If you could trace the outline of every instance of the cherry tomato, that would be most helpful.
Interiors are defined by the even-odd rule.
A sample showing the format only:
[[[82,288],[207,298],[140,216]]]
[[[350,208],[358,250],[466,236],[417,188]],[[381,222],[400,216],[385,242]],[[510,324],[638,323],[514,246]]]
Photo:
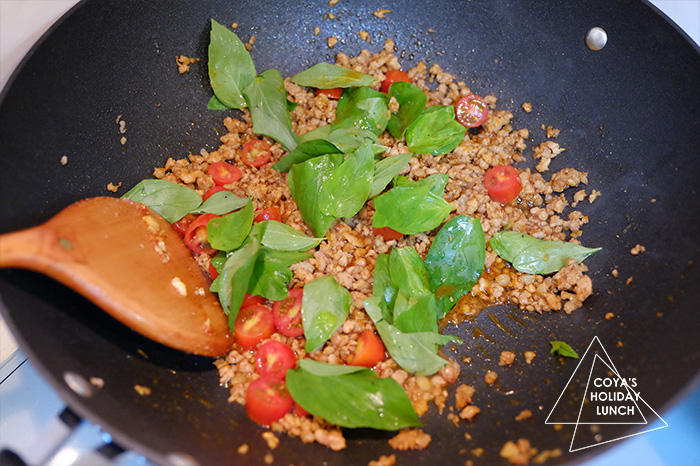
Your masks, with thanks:
[[[254,167],[259,167],[270,161],[271,153],[271,144],[265,140],[251,140],[244,144],[241,156],[241,161],[245,164]]]
[[[206,246],[207,242],[207,225],[209,221],[218,216],[214,214],[204,214],[200,215],[188,225],[183,238],[186,245],[194,252],[198,254],[211,251],[212,249]]]
[[[287,370],[296,367],[296,356],[293,350],[285,344],[275,340],[271,340],[262,344],[258,349],[255,361],[258,374],[262,377],[267,377],[279,380],[284,380]]]
[[[515,168],[511,166],[496,166],[487,171],[484,178],[484,184],[491,199],[502,204],[506,204],[517,198],[522,188],[519,176]]]
[[[301,310],[302,304],[303,292],[303,288],[297,288],[289,291],[288,297],[280,301],[276,301],[273,305],[273,315],[275,326],[279,332],[286,336],[295,337],[303,335],[304,330],[303,327]]]
[[[403,234],[389,227],[383,227],[379,228],[373,228],[374,235],[378,235],[382,236],[385,241],[397,240],[403,237]]]
[[[481,126],[486,120],[488,116],[488,106],[483,98],[473,94],[462,97],[455,106],[456,117],[460,124],[468,128]]]
[[[342,97],[343,92],[343,88],[337,87],[339,88],[323,89],[316,89],[315,94],[317,96],[320,94],[325,94],[329,99],[338,100]]]
[[[196,215],[192,214],[187,214],[186,216],[172,224],[173,227],[181,237],[184,237],[186,231],[188,227],[197,217]]]
[[[385,75],[385,79],[382,83],[380,88],[380,92],[384,93],[388,92],[390,86],[395,82],[401,81],[410,83],[412,82],[407,73],[403,71],[399,70],[389,70]]]
[[[214,194],[218,192],[223,192],[228,191],[225,187],[221,186],[214,186],[205,192],[205,193],[202,197],[203,201],[205,201]]]
[[[291,411],[294,405],[294,401],[288,391],[284,382],[280,380],[265,377],[261,377],[250,383],[246,393],[246,411],[250,419],[262,425],[269,425]]]
[[[252,349],[262,340],[270,337],[275,332],[275,327],[271,311],[269,307],[258,304],[254,304],[241,308],[234,324],[234,336],[239,345],[244,349]]]
[[[223,162],[216,162],[209,165],[207,173],[211,176],[216,186],[221,186],[238,181],[242,177],[242,173],[239,168],[229,163]]]
[[[211,279],[214,280],[219,276],[219,273],[214,265],[210,262],[208,269],[209,274]]]
[[[281,222],[281,214],[279,208],[275,206],[271,206],[263,210],[254,217],[254,224],[262,221],[269,220]]]
[[[246,293],[241,305],[241,308],[246,307],[253,304],[264,305],[266,304],[266,299],[263,297],[259,296],[255,296],[248,293]]]
[[[372,368],[373,367],[385,359],[384,346],[380,338],[370,329],[365,329],[360,335],[355,352],[349,362],[350,365],[361,366]]]

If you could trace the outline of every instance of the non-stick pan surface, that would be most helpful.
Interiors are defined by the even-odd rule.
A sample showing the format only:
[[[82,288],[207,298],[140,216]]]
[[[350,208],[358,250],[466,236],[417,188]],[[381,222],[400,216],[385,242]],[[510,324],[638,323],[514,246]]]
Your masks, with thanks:
[[[241,37],[257,36],[252,55],[259,70],[274,68],[289,76],[319,61],[332,61],[336,52],[355,54],[364,47],[377,52],[386,38],[394,38],[404,69],[424,60],[461,77],[475,93],[499,96],[499,106],[515,113],[514,125],[531,129],[534,144],[543,140],[540,124],[562,129],[557,141],[568,150],[552,162],[552,171],[571,166],[589,173],[589,187],[603,194],[594,204],[579,206],[591,220],[584,230],[583,243],[604,249],[587,260],[596,292],[578,312],[530,316],[512,307],[498,307],[451,331],[462,337],[465,344],[445,351],[472,361],[464,365],[460,381],[476,387],[475,403],[482,409],[474,422],[455,425],[432,410],[423,418],[433,441],[426,451],[397,453],[398,464],[462,464],[469,459],[480,465],[503,462],[498,453],[505,441],[526,438],[539,450],[561,448],[565,453],[550,463],[578,462],[605,449],[599,447],[568,453],[574,425],[556,429],[544,422],[575,369],[577,361],[549,356],[549,340],[564,340],[582,354],[596,335],[623,377],[634,378],[646,403],[660,414],[697,381],[700,358],[698,307],[699,294],[700,180],[700,55],[695,47],[643,1],[475,1],[411,2],[342,1],[330,8],[326,0],[300,2],[99,0],[80,3],[33,50],[4,92],[0,108],[0,232],[7,232],[43,222],[65,206],[84,197],[108,194],[107,183],[123,183],[122,193],[171,156],[176,158],[218,146],[224,112],[206,110],[211,93],[205,71],[210,18],[225,24],[238,23]],[[240,406],[227,403],[211,360],[184,355],[147,341],[112,320],[88,302],[47,278],[26,271],[0,270],[2,311],[29,358],[77,413],[102,426],[122,446],[139,451],[157,463],[172,464],[187,457],[199,464],[261,464],[268,448]],[[347,433],[349,447],[341,453],[282,436],[274,464],[364,464],[392,451],[385,441],[392,434],[361,430]],[[104,387],[83,398],[68,387],[65,375],[104,379]],[[498,356],[503,349],[538,353],[531,366],[520,360],[512,368],[498,368]],[[564,421],[576,422],[583,388],[579,386],[562,397]],[[585,47],[584,34],[596,25],[608,33],[608,45],[597,53]],[[186,75],[176,73],[176,54],[201,58]],[[640,426],[605,426],[605,439],[641,430]],[[483,384],[485,370],[494,368],[500,375],[493,388]],[[512,420],[523,408],[533,411],[533,418],[519,422]],[[150,386],[151,396],[139,396],[134,385]],[[333,51],[325,45],[329,35],[341,39]],[[244,442],[251,448],[243,458],[235,450]],[[647,248],[642,255],[629,254],[637,243]],[[370,32],[371,45],[360,40],[359,31]],[[391,10],[383,19],[371,14],[380,8]],[[530,115],[519,108],[525,101],[534,104]],[[118,116],[126,122],[127,133],[119,133]],[[472,336],[477,327],[489,338]],[[473,448],[484,448],[482,456],[472,455]]]

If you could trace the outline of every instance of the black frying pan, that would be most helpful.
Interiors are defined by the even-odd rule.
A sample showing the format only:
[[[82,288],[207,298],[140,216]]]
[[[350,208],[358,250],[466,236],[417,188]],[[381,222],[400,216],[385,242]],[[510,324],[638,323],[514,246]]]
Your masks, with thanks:
[[[698,48],[642,1],[499,1],[410,2],[342,1],[330,9],[327,0],[302,2],[93,0],[80,3],[35,47],[4,92],[0,108],[0,233],[41,223],[67,205],[87,196],[105,195],[108,182],[132,186],[168,158],[217,147],[224,114],[205,109],[211,93],[205,72],[209,19],[238,24],[241,36],[256,35],[253,57],[259,70],[276,67],[287,76],[321,60],[331,61],[336,51],[354,54],[364,47],[378,51],[386,37],[395,38],[404,68],[423,59],[463,78],[476,94],[496,93],[500,106],[516,113],[515,125],[530,128],[535,138],[541,122],[562,130],[558,142],[568,150],[552,162],[552,170],[570,166],[589,172],[590,187],[603,192],[600,200],[581,208],[592,219],[583,236],[584,243],[605,248],[587,260],[597,292],[575,314],[549,313],[532,320],[513,308],[493,309],[506,333],[484,312],[473,322],[451,331],[466,341],[457,351],[473,358],[459,380],[477,387],[475,402],[483,411],[472,425],[457,428],[432,410],[423,418],[434,440],[425,452],[398,453],[399,464],[463,464],[467,458],[486,465],[504,461],[497,454],[505,441],[525,437],[538,449],[563,448],[565,455],[549,462],[578,462],[605,449],[600,447],[567,454],[574,426],[556,430],[543,422],[575,368],[576,361],[549,357],[549,340],[565,340],[581,353],[597,335],[622,377],[635,377],[644,400],[660,414],[697,383],[700,360],[698,305],[700,301],[699,240],[700,55]],[[173,464],[183,454],[201,464],[262,463],[267,446],[240,406],[228,403],[211,362],[163,348],[122,327],[79,296],[43,276],[21,270],[1,270],[2,312],[27,355],[78,415],[100,424],[121,446],[143,453],[156,463]],[[347,433],[349,448],[339,453],[282,436],[275,464],[363,464],[391,451],[385,440],[392,434],[361,430]],[[84,398],[69,389],[63,377],[67,373],[104,379],[105,387]],[[537,351],[536,363],[499,369],[496,360],[503,349]],[[606,30],[610,41],[602,51],[593,52],[584,45],[585,32],[596,25]],[[579,387],[564,394],[565,416],[575,422],[581,394]],[[181,54],[203,58],[188,75],[177,75],[174,57]],[[501,374],[493,389],[483,385],[483,372],[494,367]],[[605,426],[610,437],[640,430],[633,426]],[[120,115],[127,123],[127,144],[123,148],[115,119]],[[535,412],[531,420],[515,423],[512,418],[525,407]],[[342,42],[332,51],[325,47],[325,37],[336,35]],[[135,384],[150,386],[153,394],[142,398],[134,389]],[[628,251],[639,242],[647,251],[636,258]],[[371,14],[380,7],[392,10],[383,20]],[[234,450],[244,442],[251,448],[243,458]],[[363,29],[374,39],[369,46],[358,38]],[[519,109],[523,101],[535,104],[531,115]],[[470,337],[477,326],[491,339]],[[481,458],[469,454],[475,447],[485,448]],[[323,19],[331,10],[337,19]]]

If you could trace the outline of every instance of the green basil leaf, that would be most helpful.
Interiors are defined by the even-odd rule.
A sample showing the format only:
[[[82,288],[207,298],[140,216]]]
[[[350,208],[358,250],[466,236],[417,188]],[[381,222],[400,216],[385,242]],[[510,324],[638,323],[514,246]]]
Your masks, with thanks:
[[[207,107],[210,110],[227,110],[233,108],[228,106],[222,102],[215,95],[213,96],[212,96],[208,102]]]
[[[311,414],[318,416],[333,424],[350,428],[369,428],[385,430],[396,430],[407,427],[416,427],[422,425],[404,389],[392,378],[379,378],[371,369],[361,368],[351,368],[308,360],[300,360],[299,367],[288,371],[286,378],[287,387],[293,399]]]
[[[551,352],[552,355],[560,355],[565,357],[576,358],[580,358],[576,351],[571,348],[568,344],[562,341],[550,341],[551,347],[552,345]]]
[[[374,228],[389,227],[403,234],[416,234],[434,229],[440,225],[454,208],[440,196],[432,192],[430,183],[423,182],[422,185],[397,186],[374,198],[375,211],[372,224]]]
[[[414,248],[409,246],[401,248],[393,248],[389,256],[389,271],[391,279],[391,283],[408,297],[413,298],[420,298],[432,294],[424,262]]]
[[[122,198],[129,199],[147,206],[160,214],[171,223],[176,222],[186,215],[199,207],[202,202],[201,196],[191,189],[185,186],[165,180],[157,179],[147,179],[139,182],[129,191],[122,196]]]
[[[398,139],[402,139],[407,129],[421,114],[425,108],[427,103],[427,98],[423,90],[412,84],[407,82],[397,81],[390,85],[387,94],[389,98],[394,97],[397,101],[399,105],[398,111],[392,114],[387,126],[387,129],[394,138]]]
[[[363,207],[370,193],[372,180],[374,175],[374,159],[370,147],[364,146],[359,148],[354,153],[350,154],[344,162],[332,171],[319,190],[318,205],[322,213],[336,218],[343,217],[352,217]]]
[[[439,315],[442,314],[442,306],[434,294],[429,294],[417,299],[412,297],[408,301],[408,306],[403,310],[394,309],[394,320],[393,325],[399,330],[404,333],[431,332],[437,333],[439,331],[437,322]]]
[[[398,365],[409,372],[419,375],[432,375],[449,362],[437,354],[438,347],[453,341],[461,343],[459,338],[434,332],[425,332],[405,333],[382,318],[382,313],[380,305],[380,298],[375,295],[363,301],[364,308],[372,320],[388,352]]]
[[[197,214],[206,213],[210,213],[218,215],[224,215],[239,209],[245,206],[249,202],[249,198],[241,198],[228,191],[220,191],[212,195],[197,208],[190,212]]]
[[[381,159],[375,163],[374,176],[371,187],[370,194],[370,199],[380,195],[394,177],[396,177],[407,164],[413,155],[412,153],[402,153]]]
[[[258,243],[249,239],[244,242],[243,246],[229,255],[219,276],[212,284],[214,291],[218,292],[220,302],[224,311],[229,317],[229,327],[233,331],[235,321],[246,293],[247,293],[255,265],[260,251],[260,247]]]
[[[393,323],[393,309],[397,298],[398,290],[392,283],[389,270],[389,254],[378,254],[375,263],[375,267],[373,277],[373,295],[381,298],[380,304],[382,312],[381,314],[389,323]]]
[[[350,69],[342,67],[338,65],[321,62],[291,77],[290,80],[298,85],[325,89],[367,86],[371,85],[376,79],[366,74]]]
[[[291,265],[306,259],[312,255],[299,252],[278,250],[262,247],[257,257],[247,292],[255,296],[261,296],[272,301],[279,301],[285,299],[288,295],[288,287],[294,274],[289,268]]]
[[[288,176],[288,182],[292,196],[298,207],[301,215],[316,237],[322,237],[335,220],[334,216],[323,214],[318,205],[318,197],[322,185],[336,167],[342,163],[342,156],[325,155],[314,158],[303,163],[293,165]]]
[[[571,242],[542,240],[522,233],[511,231],[502,231],[495,234],[489,242],[493,250],[503,259],[511,263],[515,269],[523,273],[544,275],[556,272],[563,268],[569,258],[573,258],[578,264],[602,248],[587,248]]]
[[[250,111],[253,122],[253,132],[265,135],[279,142],[285,150],[290,151],[297,146],[297,137],[292,128],[290,116],[287,107],[287,95],[282,76],[278,70],[271,69],[264,72],[254,78],[242,92]]]
[[[302,319],[306,344],[305,351],[309,353],[321,347],[342,324],[347,319],[352,301],[348,290],[338,284],[332,276],[328,275],[315,279],[304,286],[304,298],[302,302]]]
[[[426,267],[431,288],[435,293],[436,297],[442,301],[445,312],[449,311],[464,294],[468,293],[478,280],[484,268],[485,258],[485,239],[483,230],[479,219],[462,216],[456,216],[445,224],[435,236],[424,262]]]
[[[216,217],[211,219],[207,225],[207,238],[212,248],[222,251],[231,251],[236,249],[242,245],[244,240],[247,238],[253,223],[254,211],[252,204],[249,199],[245,206],[240,210],[222,217]]]
[[[428,108],[408,127],[405,134],[408,148],[415,153],[437,155],[449,153],[456,148],[466,135],[467,129],[455,120],[455,110],[453,106],[443,106],[437,105]]]
[[[419,187],[428,186],[430,192],[437,196],[442,197],[447,183],[449,180],[449,175],[445,174],[434,174],[425,178],[417,180],[412,180],[404,176],[398,176],[393,179],[393,185],[396,187],[413,187],[417,188]]]
[[[211,34],[208,52],[208,66],[210,82],[215,95],[220,102],[229,107],[239,109],[247,106],[243,95],[243,91],[252,81],[256,74],[254,63],[249,53],[242,42],[234,32],[212,19],[211,24]]]
[[[345,91],[339,101],[336,113],[336,118],[333,124],[335,128],[341,127],[346,128],[351,127],[355,127],[367,130],[377,135],[381,134],[385,130],[389,120],[388,111],[388,99],[386,95],[382,93],[366,87],[360,87]]]
[[[260,241],[265,247],[281,251],[303,252],[314,248],[319,245],[323,238],[316,238],[310,237],[301,233],[292,227],[284,223],[276,221],[263,221],[255,224],[254,228],[260,231],[259,235]]]
[[[284,156],[277,162],[272,167],[281,172],[288,171],[293,165],[298,164],[319,156],[339,152],[333,144],[323,139],[314,139],[308,141],[300,142],[295,149]]]

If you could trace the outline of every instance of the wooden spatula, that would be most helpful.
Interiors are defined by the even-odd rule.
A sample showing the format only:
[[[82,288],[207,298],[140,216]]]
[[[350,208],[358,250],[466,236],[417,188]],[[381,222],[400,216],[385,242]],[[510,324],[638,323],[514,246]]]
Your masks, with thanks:
[[[225,354],[234,342],[225,316],[216,297],[209,290],[209,281],[180,237],[163,217],[143,205],[127,200],[105,197],[97,197],[80,201],[67,207],[43,225],[0,236],[0,266],[30,269],[50,276],[88,298],[124,324],[152,340],[189,353],[208,356]]]

